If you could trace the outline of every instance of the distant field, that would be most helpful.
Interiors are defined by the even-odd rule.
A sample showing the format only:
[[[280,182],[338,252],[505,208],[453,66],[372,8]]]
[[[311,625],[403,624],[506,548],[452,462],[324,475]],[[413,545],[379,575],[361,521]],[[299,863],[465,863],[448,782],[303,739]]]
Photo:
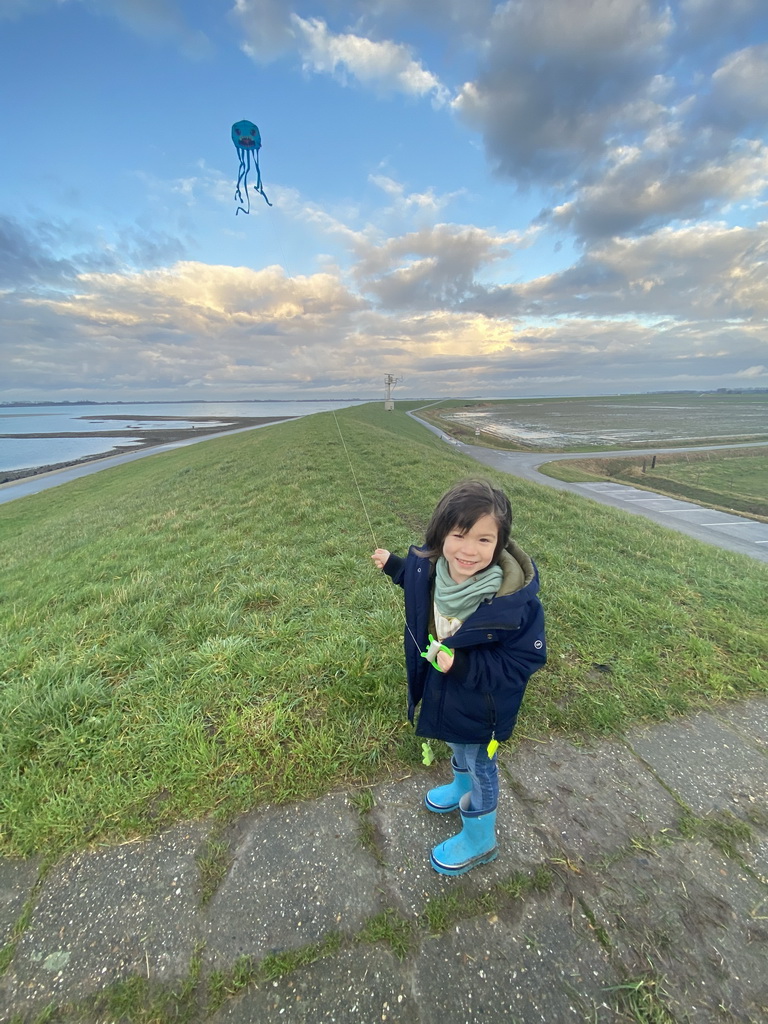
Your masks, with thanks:
[[[768,446],[756,448],[660,454],[654,458],[641,456],[600,459],[596,458],[554,461],[538,468],[544,473],[555,478],[569,481],[600,480],[607,479],[642,487],[709,506],[768,520]]]
[[[720,394],[666,393],[659,394],[557,399],[519,399],[500,401],[448,401],[420,411],[419,415],[459,440],[499,448],[530,451],[601,451],[680,446],[768,441],[768,394]]]

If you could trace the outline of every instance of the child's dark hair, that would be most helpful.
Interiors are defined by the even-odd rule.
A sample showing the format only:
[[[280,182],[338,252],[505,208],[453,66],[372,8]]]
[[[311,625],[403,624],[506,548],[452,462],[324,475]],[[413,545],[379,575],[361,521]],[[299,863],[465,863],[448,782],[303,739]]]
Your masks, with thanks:
[[[507,545],[511,533],[512,515],[510,503],[505,493],[484,480],[470,479],[458,483],[442,496],[427,527],[425,538],[426,554],[431,557],[441,554],[446,536],[456,528],[463,533],[471,529],[477,521],[485,515],[491,515],[497,523],[499,535],[493,558],[493,564],[497,563],[501,553]]]

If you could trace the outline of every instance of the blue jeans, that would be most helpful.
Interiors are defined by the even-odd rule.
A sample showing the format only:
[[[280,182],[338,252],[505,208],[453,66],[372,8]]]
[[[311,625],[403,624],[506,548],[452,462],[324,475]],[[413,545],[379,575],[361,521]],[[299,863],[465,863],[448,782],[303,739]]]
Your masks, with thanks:
[[[475,813],[488,813],[495,810],[498,802],[498,769],[496,755],[489,759],[486,744],[459,744],[449,743],[456,765],[469,771],[472,781],[469,810]]]

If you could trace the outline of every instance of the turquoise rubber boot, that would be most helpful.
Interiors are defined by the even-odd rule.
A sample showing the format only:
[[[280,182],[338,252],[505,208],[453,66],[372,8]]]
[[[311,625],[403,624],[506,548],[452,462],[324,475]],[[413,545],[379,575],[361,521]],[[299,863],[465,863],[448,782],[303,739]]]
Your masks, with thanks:
[[[468,811],[470,797],[467,793],[460,801],[460,809],[463,825],[462,832],[433,849],[430,858],[431,865],[438,873],[446,875],[460,875],[479,865],[487,863],[495,859],[498,854],[495,833],[496,810],[485,813]]]
[[[461,797],[470,792],[472,788],[472,780],[468,769],[458,768],[452,756],[451,762],[454,778],[451,783],[431,790],[425,795],[425,805],[429,810],[439,813],[446,813],[458,809]]]

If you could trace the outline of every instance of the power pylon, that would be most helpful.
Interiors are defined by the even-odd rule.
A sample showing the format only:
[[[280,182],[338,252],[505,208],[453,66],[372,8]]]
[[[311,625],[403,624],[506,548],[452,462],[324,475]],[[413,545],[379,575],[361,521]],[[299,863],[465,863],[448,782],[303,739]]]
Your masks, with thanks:
[[[385,375],[385,410],[392,411],[394,410],[394,402],[391,397],[391,390],[401,380],[390,374]]]

